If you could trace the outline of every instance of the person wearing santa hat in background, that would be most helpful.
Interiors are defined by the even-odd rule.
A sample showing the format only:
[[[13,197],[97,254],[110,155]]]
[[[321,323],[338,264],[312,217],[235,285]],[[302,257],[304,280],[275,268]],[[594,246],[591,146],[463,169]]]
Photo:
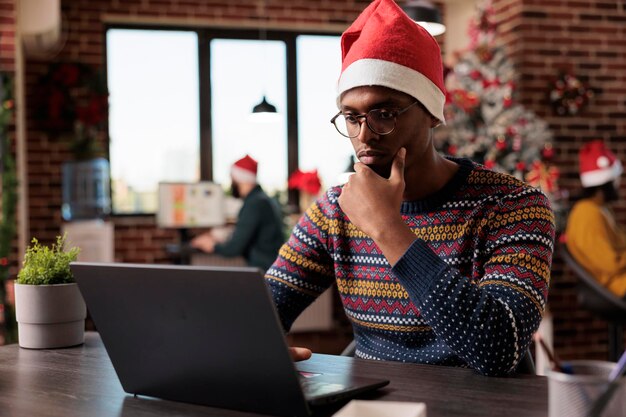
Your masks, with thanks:
[[[282,215],[278,204],[265,193],[257,182],[257,173],[258,163],[247,155],[234,163],[231,169],[232,192],[234,197],[243,199],[243,204],[238,214],[237,222],[233,233],[227,241],[221,241],[210,232],[204,233],[194,238],[190,245],[207,253],[213,253],[228,257],[243,256],[249,265],[259,267],[264,271],[267,270],[277,255],[279,249],[284,242]]]
[[[583,197],[573,207],[568,218],[565,236],[566,245],[573,257],[603,285],[620,297],[626,297],[626,235],[619,227],[609,207],[609,203],[617,200],[620,179],[623,172],[622,164],[612,152],[607,148],[602,140],[594,140],[587,143],[580,149],[579,158],[580,179],[583,187]]]
[[[431,130],[444,121],[445,98],[441,52],[436,40],[407,16],[393,0],[375,0],[341,36],[342,69],[338,84],[338,112],[331,121],[341,135],[337,140],[350,140],[358,158],[354,173],[343,187],[332,187],[304,213],[266,276],[284,328],[288,330],[299,313],[335,281],[347,316],[352,323],[356,347],[355,356],[367,359],[425,363],[473,368],[486,375],[512,374],[525,354],[542,317],[546,302],[554,239],[554,215],[544,193],[508,175],[489,170],[466,159],[444,157],[434,149]],[[306,359],[311,352],[303,348],[291,352],[295,359]]]

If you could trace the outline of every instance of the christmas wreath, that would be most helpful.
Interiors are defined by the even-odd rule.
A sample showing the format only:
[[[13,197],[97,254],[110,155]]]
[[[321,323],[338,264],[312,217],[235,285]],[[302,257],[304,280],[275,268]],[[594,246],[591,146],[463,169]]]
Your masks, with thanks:
[[[46,130],[69,139],[69,146],[76,160],[84,160],[103,154],[100,141],[106,126],[108,111],[108,94],[103,73],[100,69],[79,63],[67,62],[52,63],[48,72],[41,78],[39,87],[42,92],[41,96],[46,98],[40,103],[39,116]]]
[[[589,99],[593,97],[593,91],[585,86],[578,78],[571,74],[563,73],[553,82],[549,97],[554,113],[561,116],[571,115],[575,115],[581,112],[584,107],[588,104]]]

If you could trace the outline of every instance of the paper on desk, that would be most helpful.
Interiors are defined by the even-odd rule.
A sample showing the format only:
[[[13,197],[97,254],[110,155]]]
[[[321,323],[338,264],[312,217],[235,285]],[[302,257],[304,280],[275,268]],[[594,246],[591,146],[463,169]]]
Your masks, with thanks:
[[[424,403],[410,402],[374,401],[356,400],[352,400],[345,406],[331,417],[426,417],[426,406]]]

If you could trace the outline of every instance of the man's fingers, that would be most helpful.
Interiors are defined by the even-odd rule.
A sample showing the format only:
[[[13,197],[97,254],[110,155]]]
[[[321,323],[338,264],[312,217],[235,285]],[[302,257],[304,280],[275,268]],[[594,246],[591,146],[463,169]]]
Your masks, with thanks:
[[[356,162],[353,167],[356,173],[358,173],[369,168],[368,166],[360,162]]]
[[[300,361],[309,359],[312,355],[312,351],[310,349],[301,347],[289,347],[289,350],[293,360],[296,361]]]
[[[404,170],[405,162],[406,150],[403,146],[396,154],[393,161],[390,175],[389,180],[404,181]]]

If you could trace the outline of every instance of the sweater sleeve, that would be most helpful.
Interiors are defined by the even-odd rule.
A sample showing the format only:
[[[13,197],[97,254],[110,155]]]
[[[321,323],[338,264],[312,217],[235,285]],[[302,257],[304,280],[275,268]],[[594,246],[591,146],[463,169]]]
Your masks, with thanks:
[[[245,254],[246,250],[250,245],[263,218],[264,209],[262,200],[257,199],[253,199],[243,205],[238,216],[236,226],[231,238],[224,242],[215,245],[214,253],[224,256],[229,257],[241,256]]]
[[[486,218],[477,220],[481,242],[468,256],[482,260],[483,269],[473,271],[473,277],[464,276],[456,269],[439,258],[425,241],[418,239],[394,266],[393,271],[407,291],[411,299],[436,334],[461,358],[473,368],[486,375],[502,375],[512,372],[523,356],[541,320],[547,298],[554,241],[554,217],[547,198],[538,190],[525,188],[502,199]]]
[[[327,241],[329,222],[328,214],[323,212],[322,206],[327,204],[317,201],[302,216],[294,228],[288,240],[281,248],[277,258],[266,274],[266,281],[271,291],[280,318],[285,331],[289,331],[293,323],[300,313],[330,286],[334,281],[333,263],[327,248]]]

